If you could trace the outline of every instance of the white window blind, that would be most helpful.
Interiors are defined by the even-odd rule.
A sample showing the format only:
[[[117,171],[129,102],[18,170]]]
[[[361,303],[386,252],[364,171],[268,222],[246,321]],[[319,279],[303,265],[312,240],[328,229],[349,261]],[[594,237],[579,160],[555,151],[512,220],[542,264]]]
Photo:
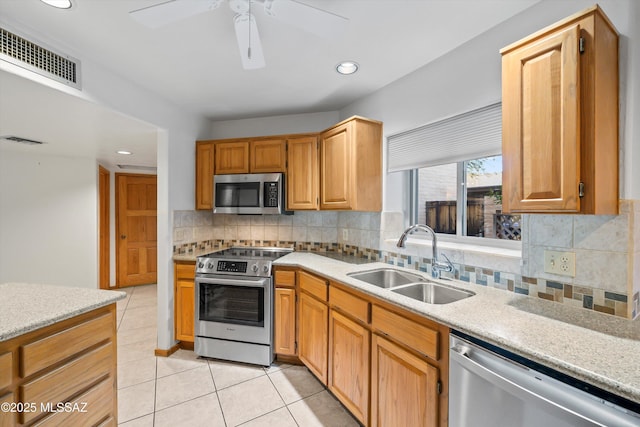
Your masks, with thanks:
[[[392,172],[450,163],[501,154],[501,133],[502,129],[501,102],[438,121],[388,137],[388,172]]]

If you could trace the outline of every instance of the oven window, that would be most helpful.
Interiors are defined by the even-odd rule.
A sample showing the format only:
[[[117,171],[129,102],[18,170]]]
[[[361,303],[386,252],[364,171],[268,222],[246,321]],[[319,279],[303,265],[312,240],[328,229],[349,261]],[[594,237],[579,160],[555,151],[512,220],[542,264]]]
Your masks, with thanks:
[[[264,288],[258,287],[251,287],[205,284],[200,283],[199,321],[207,321],[264,327]]]
[[[215,203],[216,207],[259,207],[259,197],[261,182],[249,182],[247,183],[217,183],[215,191]]]

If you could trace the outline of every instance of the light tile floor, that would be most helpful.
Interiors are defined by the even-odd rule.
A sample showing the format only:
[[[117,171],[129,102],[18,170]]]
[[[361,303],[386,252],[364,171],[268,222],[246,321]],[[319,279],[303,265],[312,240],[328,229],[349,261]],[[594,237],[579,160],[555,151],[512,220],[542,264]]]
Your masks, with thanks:
[[[157,329],[156,313],[157,301],[155,284],[122,289],[128,296],[117,303],[118,331],[118,413],[119,425],[124,427],[179,426],[275,426],[279,427],[298,426],[359,426],[355,420],[305,367],[278,363],[267,368],[218,360],[198,358],[192,351],[179,350],[170,357],[155,357]]]

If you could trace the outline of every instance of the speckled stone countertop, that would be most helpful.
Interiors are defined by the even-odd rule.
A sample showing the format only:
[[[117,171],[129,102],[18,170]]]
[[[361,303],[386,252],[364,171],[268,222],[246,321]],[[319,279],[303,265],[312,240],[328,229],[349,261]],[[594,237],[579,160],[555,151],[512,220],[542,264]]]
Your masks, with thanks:
[[[393,268],[417,272],[381,263],[355,265],[308,253],[294,252],[276,260],[275,265],[300,267],[398,305],[455,329],[481,339],[640,404],[640,321],[631,321],[500,290],[458,281],[442,280],[444,284],[473,291],[477,295],[450,304],[438,305],[423,303],[347,276],[348,273],[379,268]],[[425,272],[421,274],[430,279]]]
[[[125,297],[126,293],[119,291],[101,290],[38,284],[14,283],[0,284],[0,342],[8,340],[15,337],[112,303]]]

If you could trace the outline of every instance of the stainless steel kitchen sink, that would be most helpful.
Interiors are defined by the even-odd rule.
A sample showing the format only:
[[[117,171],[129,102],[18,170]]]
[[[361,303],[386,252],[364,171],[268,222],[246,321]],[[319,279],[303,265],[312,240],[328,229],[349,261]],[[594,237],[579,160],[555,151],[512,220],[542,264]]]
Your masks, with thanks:
[[[408,297],[420,301],[431,304],[446,304],[473,296],[475,293],[470,291],[446,286],[431,282],[422,282],[420,283],[414,283],[392,289],[391,291]]]
[[[426,280],[425,278],[419,275],[393,269],[389,268],[381,268],[379,269],[369,270],[360,272],[348,273],[347,275],[351,277],[382,288],[390,288]]]

